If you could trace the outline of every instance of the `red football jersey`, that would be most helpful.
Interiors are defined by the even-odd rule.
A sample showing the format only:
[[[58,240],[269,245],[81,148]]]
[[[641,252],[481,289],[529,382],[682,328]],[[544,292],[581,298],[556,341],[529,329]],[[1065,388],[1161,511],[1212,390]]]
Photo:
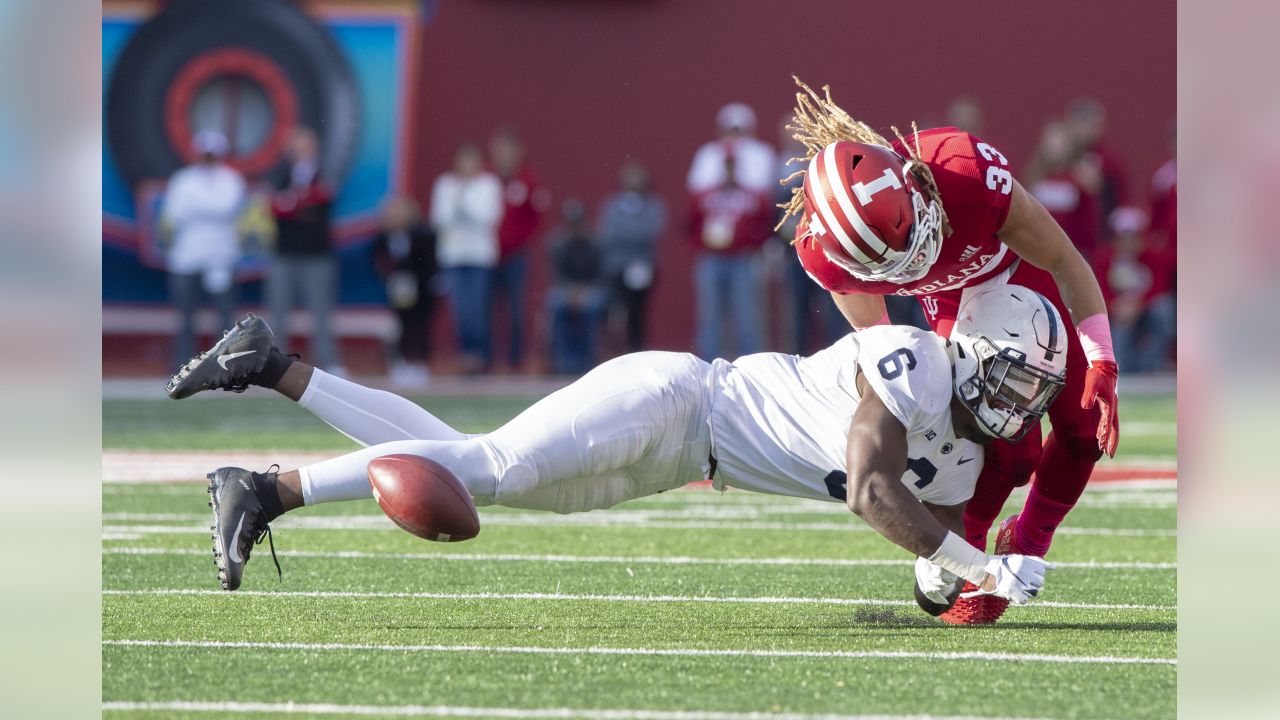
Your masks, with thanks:
[[[937,260],[924,277],[907,284],[861,281],[827,258],[818,243],[810,237],[796,243],[796,249],[805,271],[826,289],[840,294],[923,295],[975,284],[1007,269],[1018,257],[995,236],[1006,220],[1010,208],[1013,180],[1006,157],[981,139],[952,127],[925,130],[919,134],[920,156],[933,173],[952,231],[944,240]],[[797,237],[807,232],[807,218],[797,226]],[[896,140],[893,149],[904,157],[909,156]],[[914,148],[914,138],[907,136]]]

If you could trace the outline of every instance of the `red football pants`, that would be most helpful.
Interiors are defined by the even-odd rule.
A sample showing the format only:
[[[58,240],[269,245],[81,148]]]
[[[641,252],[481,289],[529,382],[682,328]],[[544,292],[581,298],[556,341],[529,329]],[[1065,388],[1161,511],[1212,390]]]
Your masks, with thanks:
[[[1040,292],[1057,308],[1066,326],[1068,341],[1066,385],[1048,411],[1052,431],[1043,443],[1040,427],[1036,427],[1015,444],[998,439],[986,446],[984,467],[964,516],[966,537],[976,548],[985,549],[990,528],[1014,488],[1024,485],[1035,475],[1035,482],[1015,532],[1015,550],[1029,554],[1044,555],[1056,528],[1081,495],[1101,454],[1096,437],[1101,408],[1082,409],[1080,405],[1087,362],[1073,323],[1052,276],[1048,273],[1022,260],[1008,282]],[[948,337],[954,325],[963,293],[963,289],[919,297],[931,327],[941,336]],[[1023,521],[1031,522],[1032,527],[1024,527]]]

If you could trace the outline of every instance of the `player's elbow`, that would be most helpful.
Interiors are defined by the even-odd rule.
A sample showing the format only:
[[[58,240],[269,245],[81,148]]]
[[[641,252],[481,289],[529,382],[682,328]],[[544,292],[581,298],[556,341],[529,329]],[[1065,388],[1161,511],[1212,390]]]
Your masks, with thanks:
[[[879,503],[879,494],[876,490],[874,481],[865,479],[855,482],[850,482],[847,489],[847,505],[854,514],[865,520],[869,514],[873,514]]]

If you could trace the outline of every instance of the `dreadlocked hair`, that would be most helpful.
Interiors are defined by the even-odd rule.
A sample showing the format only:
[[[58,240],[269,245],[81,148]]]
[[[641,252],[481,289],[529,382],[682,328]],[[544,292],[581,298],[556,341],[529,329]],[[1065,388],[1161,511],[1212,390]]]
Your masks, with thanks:
[[[793,133],[793,137],[806,147],[804,156],[789,158],[786,164],[799,163],[800,168],[779,182],[784,186],[804,175],[811,159],[826,146],[836,141],[853,141],[892,149],[890,142],[864,122],[855,119],[833,101],[829,86],[823,85],[821,96],[797,77],[792,78],[802,91],[797,93],[792,122],[785,127]],[[937,205],[940,211],[944,236],[951,234],[951,227],[932,172],[920,158],[918,131],[916,124],[912,122],[914,146],[905,139],[895,126],[890,127],[910,156],[905,168],[916,180],[931,202]],[[774,230],[779,230],[789,218],[803,214],[805,203],[803,183],[795,185],[789,200],[777,206],[785,211]]]

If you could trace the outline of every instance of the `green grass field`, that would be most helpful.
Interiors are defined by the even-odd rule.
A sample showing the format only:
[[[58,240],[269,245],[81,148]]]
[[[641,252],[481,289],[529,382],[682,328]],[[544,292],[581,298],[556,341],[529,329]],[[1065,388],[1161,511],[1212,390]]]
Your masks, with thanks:
[[[823,716],[949,716],[1043,718],[1167,718],[1176,714],[1176,491],[1168,484],[1095,485],[1062,528],[1050,558],[1058,562],[1041,599],[984,628],[951,628],[914,608],[910,558],[834,504],[689,488],[574,517],[484,508],[480,537],[460,544],[426,543],[394,527],[372,501],[307,508],[273,525],[284,576],[278,581],[266,545],[256,548],[240,593],[221,593],[211,557],[204,489],[190,484],[105,484],[103,491],[103,693],[105,718],[252,717],[286,712],[326,717],[419,716],[721,720]],[[125,451],[350,450],[353,443],[284,400],[225,397],[184,402],[110,400],[103,403],[103,449]],[[1137,465],[1169,464],[1176,456],[1173,397],[1125,397],[1121,459]],[[528,405],[529,397],[425,400],[425,406],[466,432],[490,429]],[[1006,510],[1015,512],[1023,495],[1015,494]]]

